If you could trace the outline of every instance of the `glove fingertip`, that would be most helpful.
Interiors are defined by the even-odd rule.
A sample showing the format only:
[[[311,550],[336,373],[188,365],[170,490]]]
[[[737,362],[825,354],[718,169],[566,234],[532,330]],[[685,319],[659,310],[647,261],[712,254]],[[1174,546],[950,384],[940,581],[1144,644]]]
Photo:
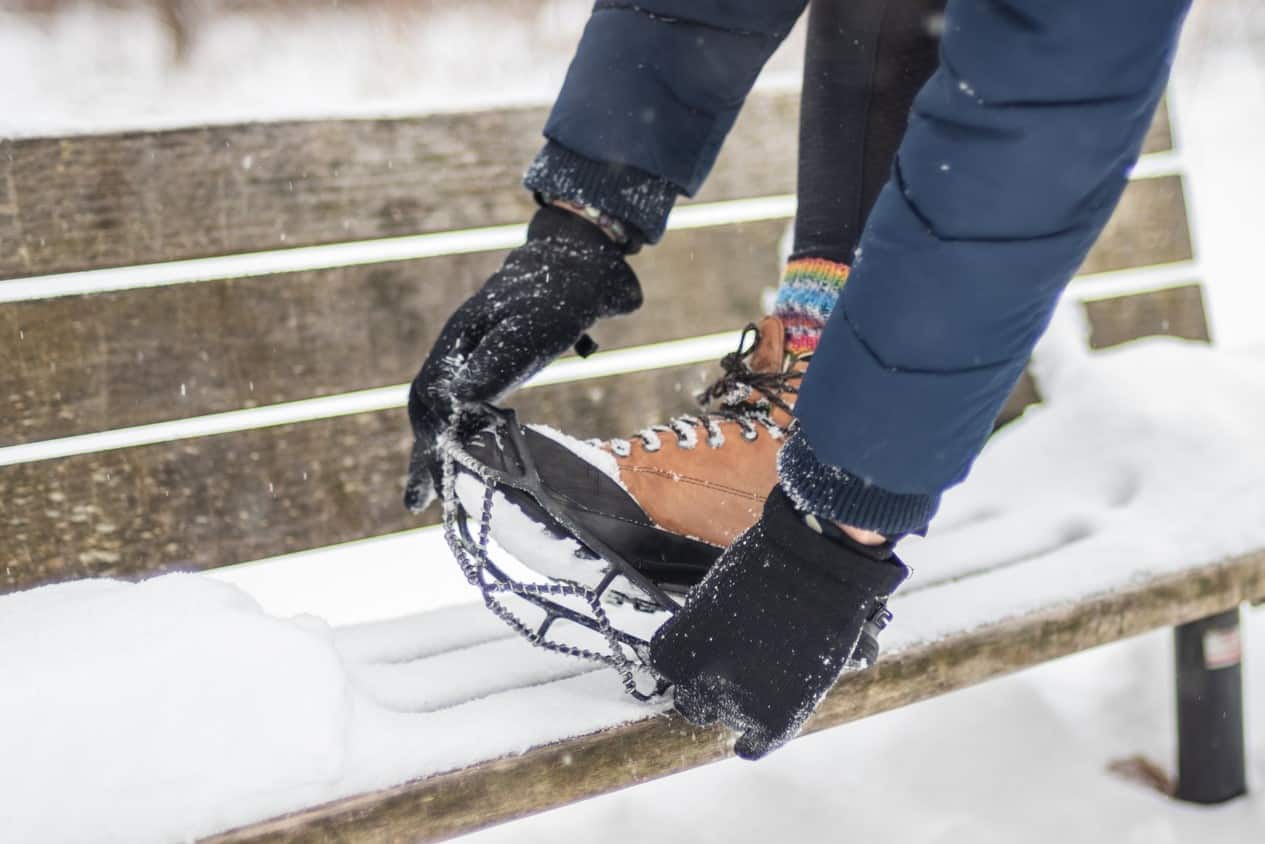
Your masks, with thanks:
[[[767,733],[757,728],[751,728],[741,734],[735,743],[734,748],[735,755],[745,760],[754,761],[764,757],[781,745],[781,743],[775,743]]]
[[[411,478],[406,485],[403,500],[405,509],[413,513],[419,513],[426,509],[436,497],[435,487],[429,476],[421,478]]]
[[[685,683],[676,685],[674,696],[674,704],[677,711],[691,724],[702,727],[708,726],[716,722],[719,718],[720,713],[716,706],[707,701],[706,697],[695,689],[692,684]]]

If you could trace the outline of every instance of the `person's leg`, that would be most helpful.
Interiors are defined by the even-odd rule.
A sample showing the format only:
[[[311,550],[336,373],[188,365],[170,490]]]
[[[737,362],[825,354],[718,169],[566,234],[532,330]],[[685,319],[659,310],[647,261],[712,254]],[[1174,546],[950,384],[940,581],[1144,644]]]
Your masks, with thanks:
[[[846,277],[866,218],[888,176],[916,94],[936,68],[944,0],[812,0],[809,13],[801,104],[798,174],[798,203],[792,251],[774,309],[786,326],[789,351],[800,354],[812,351]]]
[[[693,196],[702,186],[761,68],[799,19],[807,0],[752,0],[748,2],[681,0],[641,0],[636,4],[599,1],[595,5],[543,131],[548,141],[524,175],[524,185],[540,198],[559,199],[600,211],[633,229],[639,241],[652,244],[662,239],[670,210],[679,195]]]
[[[846,524],[890,534],[919,529],[929,522],[942,492],[965,477],[1062,293],[1105,224],[1123,191],[1163,90],[1188,0],[1158,0],[1142,9],[1127,0],[1080,0],[1054,4],[1026,0],[992,3],[950,0],[939,68],[919,95],[893,171],[866,224],[851,279],[840,297],[803,384],[796,409],[800,429],[780,453],[780,482],[801,508]]]
[[[916,92],[935,69],[942,0],[814,0],[809,22],[800,123],[799,202],[794,251],[774,316],[761,321],[753,338],[746,336],[738,353],[725,356],[726,373],[710,392],[715,417],[683,416],[588,451],[560,449],[537,434],[526,433],[546,490],[557,502],[579,498],[568,491],[583,487],[585,508],[619,517],[603,520],[601,541],[658,580],[684,586],[702,576],[721,549],[758,520],[766,497],[777,481],[776,462],[807,359],[788,360],[785,352],[809,353],[836,297],[866,217],[887,177]],[[501,529],[511,520],[492,519],[493,538],[519,559],[541,559],[532,533]],[[550,532],[561,537],[567,532],[518,495],[514,504],[534,522],[551,524]],[[578,579],[576,557],[561,553],[562,568],[541,572],[553,577],[561,570]],[[614,463],[620,482],[609,482],[606,473]],[[500,446],[491,440],[471,450]],[[658,555],[659,563],[647,562],[646,554]],[[496,460],[478,451],[479,459]]]

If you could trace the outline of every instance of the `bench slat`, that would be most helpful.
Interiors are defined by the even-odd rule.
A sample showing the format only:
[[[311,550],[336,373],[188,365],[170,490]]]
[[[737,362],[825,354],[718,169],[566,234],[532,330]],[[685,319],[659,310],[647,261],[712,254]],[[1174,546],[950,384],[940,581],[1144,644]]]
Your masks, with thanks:
[[[527,108],[402,119],[266,123],[69,138],[0,140],[0,278],[23,276],[511,223],[525,219],[531,201],[515,185],[537,147],[546,109]],[[751,96],[699,200],[716,200],[794,192],[798,97],[795,92],[756,92]],[[1148,153],[1172,148],[1167,113],[1162,111],[1146,140]]]
[[[1085,303],[1091,326],[1090,347],[1096,349],[1110,347],[1142,336],[1167,335],[1193,340],[1210,340],[1202,287],[1197,282],[1153,292],[1143,296],[1119,296]]]
[[[546,109],[520,108],[404,119],[266,123],[62,139],[0,140],[0,278],[21,276],[515,223],[526,219],[533,207],[529,195],[518,187],[522,172],[540,145]],[[798,95],[784,92],[754,94],[699,200],[714,200],[793,193]]]
[[[732,738],[723,728],[695,728],[676,715],[652,718],[388,789],[342,800],[206,839],[214,844],[274,844],[312,840],[401,841],[437,841],[724,759],[730,755]],[[1265,596],[1265,551],[1215,564],[1128,584],[1071,605],[1063,605],[999,621],[937,641],[889,654],[871,670],[845,676],[824,700],[804,731],[815,732],[890,710],[1087,649],[1163,627],[1186,623]]]
[[[384,411],[0,467],[0,500],[6,503],[0,522],[0,548],[11,549],[0,574],[0,592],[85,576],[133,577],[173,569],[205,569],[399,530],[435,521],[434,512],[421,519],[401,512],[400,489],[410,438],[403,408]],[[718,370],[713,364],[665,369],[531,389],[517,394],[511,402],[527,421],[544,422],[581,437],[622,435],[692,407],[692,398]],[[1100,337],[1137,336],[1201,324],[1202,318],[1185,313],[1200,300],[1188,292],[1161,291],[1143,296],[1155,304],[1141,305],[1132,297],[1095,302],[1089,314]]]
[[[394,263],[0,304],[0,343],[15,366],[0,368],[0,406],[15,423],[0,430],[1,446],[352,391],[408,381],[448,314],[499,264],[500,253],[480,253]],[[633,260],[647,291],[647,306],[634,318],[604,322],[595,333],[606,349],[641,344],[738,327],[758,313],[761,289],[777,283],[777,244],[786,224],[781,220],[679,231]],[[1131,183],[1114,219],[1084,265],[1087,273],[1183,260],[1192,256],[1180,179],[1174,176]]]
[[[1188,284],[1141,294],[1131,294],[1084,302],[1091,329],[1089,344],[1092,349],[1103,349],[1142,337],[1158,335],[1172,336],[1190,340],[1209,341],[1210,337],[1201,285],[1193,281]],[[1025,408],[1041,401],[1035,379],[1026,371],[1006,402],[997,420],[998,427],[1020,416]]]
[[[25,302],[0,305],[0,343],[13,345],[15,366],[0,367],[0,409],[15,422],[0,429],[0,446],[207,414],[408,382],[449,315],[500,264],[502,253],[496,252]],[[787,222],[776,220],[678,232],[634,261],[646,292],[646,304],[634,318],[604,321],[593,333],[604,348],[614,349],[737,328],[760,313],[760,290],[777,282],[778,244]]]
[[[1175,147],[1175,142],[1167,99],[1166,97],[1161,100],[1154,119],[1143,144],[1142,155],[1170,151]]]
[[[403,512],[400,501],[411,436],[404,408],[0,467],[0,501],[6,502],[0,521],[0,548],[5,548],[5,565],[0,566],[0,592],[88,576],[136,577],[157,571],[203,569],[415,527],[437,520],[434,511],[424,519]],[[665,369],[523,391],[514,401],[526,419],[548,423],[578,435],[616,435],[660,419],[661,413],[684,411],[714,366]]]
[[[1134,180],[1127,187],[1115,212],[1080,269],[1080,273],[1095,273],[1189,260],[1194,255],[1181,175]]]

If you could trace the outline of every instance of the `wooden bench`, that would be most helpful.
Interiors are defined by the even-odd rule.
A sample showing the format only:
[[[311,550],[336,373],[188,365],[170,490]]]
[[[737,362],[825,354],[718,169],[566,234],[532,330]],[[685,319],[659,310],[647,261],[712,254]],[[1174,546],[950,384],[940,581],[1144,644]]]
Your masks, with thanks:
[[[0,428],[0,592],[84,577],[138,578],[165,571],[209,569],[434,524],[437,513],[412,518],[398,504],[409,441],[403,389],[448,313],[496,267],[531,208],[516,178],[537,145],[544,110],[527,108],[403,119],[269,123],[0,142],[0,404],[9,423]],[[597,332],[607,354],[579,368],[572,362],[514,398],[522,416],[584,436],[618,435],[687,408],[732,332],[758,313],[761,293],[778,278],[777,244],[793,211],[796,94],[765,90],[752,97],[703,195],[681,207],[666,243],[635,258],[648,298],[640,318],[610,322]],[[1240,602],[1265,598],[1265,551],[1145,577],[1145,559],[1091,594],[998,613],[925,641],[901,641],[898,628],[878,668],[843,679],[807,727],[824,729],[1153,628],[1182,624],[1196,643],[1205,626],[1233,627]],[[649,710],[639,720],[508,755],[491,753],[463,767],[224,833],[214,841],[436,840],[724,758],[731,737]],[[1114,218],[1071,290],[1085,304],[1098,348],[1154,333],[1208,339],[1177,156],[1165,111],[1148,137],[1145,157]],[[911,603],[990,588],[987,577],[913,590]],[[1028,378],[1008,404],[1003,422],[1038,398]]]

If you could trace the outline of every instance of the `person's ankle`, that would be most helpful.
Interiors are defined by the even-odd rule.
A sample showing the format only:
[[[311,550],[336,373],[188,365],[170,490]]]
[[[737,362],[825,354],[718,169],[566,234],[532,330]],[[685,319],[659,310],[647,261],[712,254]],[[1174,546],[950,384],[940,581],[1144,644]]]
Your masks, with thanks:
[[[613,242],[622,247],[630,244],[630,238],[624,224],[595,208],[572,200],[554,197],[548,197],[546,202],[552,206],[571,213],[583,219],[592,224],[600,230]]]
[[[860,544],[868,546],[877,546],[882,545],[887,542],[887,538],[878,532],[857,528],[837,521],[833,523],[843,532],[852,539]]]
[[[829,536],[831,532],[825,525],[829,525],[831,529],[843,534],[850,540],[868,547],[878,547],[888,542],[887,537],[877,532],[854,527],[832,519],[819,519],[813,514],[798,510],[806,525],[817,533]]]

